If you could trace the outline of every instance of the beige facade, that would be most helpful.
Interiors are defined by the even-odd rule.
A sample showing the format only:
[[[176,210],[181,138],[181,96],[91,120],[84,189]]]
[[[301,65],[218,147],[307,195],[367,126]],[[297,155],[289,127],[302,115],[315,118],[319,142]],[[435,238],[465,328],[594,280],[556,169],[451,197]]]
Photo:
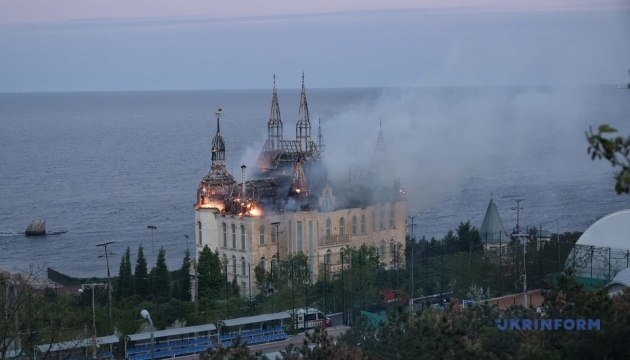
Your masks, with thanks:
[[[250,287],[253,294],[258,293],[254,275],[254,268],[259,265],[270,271],[272,262],[279,255],[281,262],[292,254],[304,253],[309,259],[309,266],[314,278],[325,270],[332,274],[341,271],[342,260],[340,254],[346,248],[357,248],[364,244],[375,247],[382,262],[388,267],[399,266],[404,268],[404,248],[406,232],[406,201],[396,201],[376,204],[362,208],[352,208],[323,211],[316,210],[263,214],[259,216],[242,216],[222,214],[218,209],[200,208],[196,210],[196,236],[197,252],[201,251],[206,244],[212,251],[217,251],[227,264],[228,279],[232,280],[235,276],[244,296],[249,295]],[[275,222],[281,223],[276,227],[279,232],[277,238]]]

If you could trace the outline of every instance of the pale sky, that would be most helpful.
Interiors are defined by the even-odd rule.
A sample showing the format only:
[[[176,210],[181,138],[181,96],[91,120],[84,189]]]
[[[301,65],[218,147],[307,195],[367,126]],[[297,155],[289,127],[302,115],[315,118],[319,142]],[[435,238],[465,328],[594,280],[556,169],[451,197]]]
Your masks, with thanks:
[[[309,87],[451,86],[456,85],[530,85],[625,83],[630,62],[630,2],[615,0],[507,1],[493,0],[389,1],[361,0],[279,1],[127,0],[48,0],[12,1],[0,0],[0,92],[268,88],[274,72],[281,79],[279,87],[298,88],[300,73],[305,70]]]

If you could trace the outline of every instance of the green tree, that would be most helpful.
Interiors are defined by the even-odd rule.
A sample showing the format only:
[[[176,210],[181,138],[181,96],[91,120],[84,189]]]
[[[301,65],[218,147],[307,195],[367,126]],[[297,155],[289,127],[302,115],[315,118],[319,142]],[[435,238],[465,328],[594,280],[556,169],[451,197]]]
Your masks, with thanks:
[[[588,153],[592,160],[596,159],[604,159],[611,163],[613,167],[619,167],[620,169],[616,176],[615,190],[619,194],[630,194],[630,136],[625,138],[621,136],[611,137],[607,136],[611,134],[617,133],[617,129],[613,128],[605,124],[598,127],[596,134],[591,127],[586,134],[587,140],[589,144]]]
[[[129,297],[134,295],[134,281],[131,266],[130,248],[128,246],[121,260],[119,271],[118,280],[116,290],[116,298],[120,299],[124,297]]]
[[[170,290],[170,274],[168,268],[166,264],[165,255],[165,251],[162,246],[159,251],[156,264],[156,267],[152,269],[150,275],[152,293],[156,302],[166,302],[169,300]]]
[[[199,298],[203,297],[210,299],[220,299],[225,287],[225,278],[222,272],[223,267],[218,252],[212,252],[206,244],[199,255],[197,266],[198,290]]]
[[[179,300],[187,302],[192,300],[191,292],[190,267],[190,251],[186,250],[181,269],[180,270],[178,285],[179,285]]]
[[[138,251],[137,259],[136,263],[134,276],[135,286],[135,290],[136,294],[142,299],[148,299],[151,294],[151,289],[147,269],[147,264],[146,259],[144,255],[142,245],[140,245]]]

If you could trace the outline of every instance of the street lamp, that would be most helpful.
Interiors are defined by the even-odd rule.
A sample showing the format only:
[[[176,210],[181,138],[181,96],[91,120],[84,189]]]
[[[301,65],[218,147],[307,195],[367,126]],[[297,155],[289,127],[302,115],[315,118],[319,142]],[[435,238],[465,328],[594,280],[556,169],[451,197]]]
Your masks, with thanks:
[[[90,287],[92,291],[92,298],[93,320],[92,339],[93,353],[93,359],[97,359],[97,347],[96,334],[95,311],[95,296],[94,292],[96,287],[101,287],[105,285],[106,284],[98,283],[93,283],[91,284],[82,284],[82,288],[78,290],[80,291],[78,292],[83,292],[83,288],[88,287]]]
[[[147,225],[147,229],[151,229],[151,235],[152,253],[152,266],[155,267],[155,260],[154,249],[153,234],[153,230],[155,230],[158,228],[155,226],[151,225]]]
[[[143,318],[149,321],[151,328],[151,360],[154,360],[155,349],[154,348],[154,328],[152,320],[150,314],[147,310],[143,309],[140,313]]]
[[[105,257],[106,258],[107,270],[107,277],[108,299],[108,316],[111,322],[112,316],[112,295],[110,279],[110,272],[108,260],[108,255],[114,255],[113,251],[112,253],[107,251],[107,246],[111,244],[115,243],[115,241],[110,241],[104,243],[98,244],[95,246],[100,247],[100,246],[104,247],[105,255],[99,255],[99,258]]]

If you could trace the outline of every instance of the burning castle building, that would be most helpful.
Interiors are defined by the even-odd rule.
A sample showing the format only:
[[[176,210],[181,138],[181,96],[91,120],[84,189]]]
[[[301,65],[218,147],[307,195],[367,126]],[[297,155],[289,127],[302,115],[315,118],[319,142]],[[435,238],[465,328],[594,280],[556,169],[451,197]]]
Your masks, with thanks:
[[[236,278],[244,296],[257,291],[253,268],[259,266],[267,271],[292,255],[303,253],[308,257],[310,273],[315,277],[326,270],[331,275],[341,270],[341,252],[348,247],[357,248],[364,244],[376,247],[381,261],[388,266],[404,266],[404,255],[406,208],[405,195],[390,169],[385,168],[389,163],[385,158],[385,145],[381,130],[370,170],[359,173],[340,183],[334,183],[329,180],[323,160],[325,147],[320,125],[316,141],[312,137],[303,75],[295,140],[285,140],[274,76],[274,83],[270,116],[267,124],[268,136],[249,179],[244,164],[240,185],[227,170],[225,165],[226,147],[220,132],[221,110],[217,111],[217,130],[212,142],[212,164],[209,172],[200,183],[195,206],[196,250],[201,251],[205,245],[222,256],[230,279]]]

